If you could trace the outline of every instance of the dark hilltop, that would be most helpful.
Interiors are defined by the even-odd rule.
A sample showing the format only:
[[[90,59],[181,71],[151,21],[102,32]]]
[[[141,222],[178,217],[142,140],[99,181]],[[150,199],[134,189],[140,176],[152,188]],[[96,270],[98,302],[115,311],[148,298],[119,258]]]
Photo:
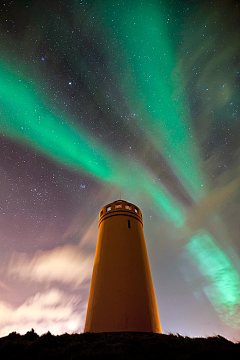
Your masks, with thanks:
[[[240,354],[240,343],[234,343],[220,336],[205,338],[192,338],[169,334],[137,333],[99,333],[65,334],[58,336],[54,336],[49,332],[41,336],[35,333],[33,329],[24,335],[14,332],[5,337],[0,338],[0,358],[9,360],[14,359],[22,359],[26,360],[31,359],[52,359],[98,359],[101,357],[105,359],[200,359],[210,358],[214,359],[239,358]]]

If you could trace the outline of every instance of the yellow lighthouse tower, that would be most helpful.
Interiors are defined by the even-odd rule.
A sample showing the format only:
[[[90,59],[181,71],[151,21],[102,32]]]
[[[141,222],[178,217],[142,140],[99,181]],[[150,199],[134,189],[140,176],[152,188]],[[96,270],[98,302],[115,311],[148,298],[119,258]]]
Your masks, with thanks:
[[[91,283],[85,327],[84,332],[148,332],[161,333],[161,329],[150,269],[145,241],[143,231],[142,213],[138,207],[123,200],[118,200],[103,207],[99,216],[99,230],[94,264]]]

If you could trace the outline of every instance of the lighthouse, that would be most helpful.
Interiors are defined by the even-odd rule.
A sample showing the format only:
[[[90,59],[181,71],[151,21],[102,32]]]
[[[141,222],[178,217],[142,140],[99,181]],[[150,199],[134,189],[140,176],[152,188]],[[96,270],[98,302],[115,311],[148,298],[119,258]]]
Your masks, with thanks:
[[[88,306],[84,331],[96,333],[105,332],[146,332],[161,333],[161,329],[158,312],[147,252],[143,230],[143,223],[141,210],[136,206],[123,200],[117,200],[103,207],[100,212],[99,217],[99,229],[94,263],[89,296]]]

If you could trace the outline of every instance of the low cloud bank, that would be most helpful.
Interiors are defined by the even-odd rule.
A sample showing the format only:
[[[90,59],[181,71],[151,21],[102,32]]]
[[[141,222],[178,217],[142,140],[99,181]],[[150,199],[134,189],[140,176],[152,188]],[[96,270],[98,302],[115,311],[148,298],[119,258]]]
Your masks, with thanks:
[[[67,246],[55,248],[49,251],[38,251],[31,259],[27,254],[14,252],[7,267],[7,272],[8,276],[12,276],[20,278],[24,280],[30,280],[38,283],[42,282],[46,283],[57,282],[70,285],[74,289],[79,288],[81,284],[91,278],[93,262],[94,258],[93,254],[84,252],[76,246],[66,245]]]
[[[28,298],[26,300],[23,304],[16,308],[11,306],[5,302],[0,302],[0,336],[7,336],[10,332],[15,331],[21,334],[25,333],[33,328],[39,335],[49,331],[54,334],[60,334],[64,332],[71,333],[81,331],[83,330],[85,318],[85,307],[81,311],[77,305],[81,302],[81,297],[78,295],[69,295],[55,287],[44,292],[39,292]]]

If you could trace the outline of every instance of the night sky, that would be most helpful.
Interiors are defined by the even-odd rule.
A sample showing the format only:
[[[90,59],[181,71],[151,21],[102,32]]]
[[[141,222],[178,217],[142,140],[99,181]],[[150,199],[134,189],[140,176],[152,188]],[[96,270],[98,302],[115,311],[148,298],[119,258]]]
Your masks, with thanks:
[[[143,214],[145,236],[163,333],[176,333],[189,336],[208,336],[219,334],[234,340],[240,340],[240,141],[240,8],[237,1],[146,1],[15,0],[1,2],[0,10],[0,234],[0,337],[14,331],[24,333],[32,328],[39,334],[49,331],[54,334],[83,332],[98,229],[98,215],[102,207],[112,201],[122,198],[139,206]]]

